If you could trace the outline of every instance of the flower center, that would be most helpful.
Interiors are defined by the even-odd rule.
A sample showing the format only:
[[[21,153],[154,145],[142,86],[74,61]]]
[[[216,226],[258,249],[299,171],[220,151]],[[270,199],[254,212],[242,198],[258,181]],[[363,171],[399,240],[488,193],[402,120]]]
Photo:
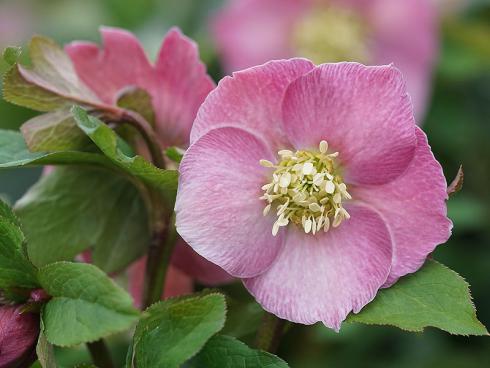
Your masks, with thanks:
[[[298,151],[282,150],[278,152],[279,161],[276,165],[266,159],[259,162],[262,166],[274,169],[271,182],[262,187],[264,194],[260,199],[265,200],[267,204],[263,212],[265,217],[272,209],[276,211],[277,219],[271,231],[274,236],[278,233],[280,227],[287,226],[290,222],[301,226],[305,232],[314,234],[322,229],[326,233],[331,226],[338,227],[344,219],[349,219],[350,215],[342,206],[342,200],[352,198],[347,189],[335,161],[338,152],[328,153],[328,145],[327,141],[321,141],[318,151]]]
[[[319,6],[315,8],[301,19],[297,24],[293,32],[292,43],[294,49],[298,55],[308,58],[317,64],[328,62],[355,61],[365,63],[369,63],[371,58],[368,47],[368,27],[358,13],[347,8],[329,5],[331,6]]]

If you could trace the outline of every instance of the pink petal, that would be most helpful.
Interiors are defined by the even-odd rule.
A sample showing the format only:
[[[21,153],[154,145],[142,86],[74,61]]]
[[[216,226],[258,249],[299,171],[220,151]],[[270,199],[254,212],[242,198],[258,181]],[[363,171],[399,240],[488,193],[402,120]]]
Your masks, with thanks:
[[[215,17],[212,24],[212,31],[219,51],[223,58],[225,69],[230,72],[261,64],[273,59],[289,58],[294,55],[290,45],[290,36],[298,18],[308,7],[309,0],[239,0],[229,2],[228,6],[223,9]]]
[[[415,126],[410,99],[406,92],[403,79],[399,71],[391,66],[368,67],[355,63],[322,64],[292,83],[286,92],[283,103],[284,128],[290,140],[296,148],[317,147],[321,140],[326,140],[333,151],[339,151],[339,158],[345,170],[345,178],[348,182],[368,184],[377,184],[389,182],[401,174],[412,160],[416,144]]]
[[[452,222],[447,218],[446,199],[447,201],[446,182],[440,164],[436,161],[427,142],[427,138],[421,130],[417,128],[417,147],[414,158],[407,170],[403,175],[386,185],[354,188],[352,192],[353,197],[368,203],[380,212],[392,234],[394,242],[393,259],[392,269],[385,286],[390,286],[402,276],[414,272],[419,269],[436,246],[447,241],[451,234]]]
[[[167,273],[164,290],[162,290],[162,299],[193,293],[193,283],[191,278],[170,264]],[[128,275],[129,291],[133,298],[134,304],[136,307],[140,308],[142,304],[142,295],[145,272],[146,256],[145,256],[132,264],[128,269]]]
[[[417,117],[422,118],[424,111],[431,85],[431,73],[437,58],[438,50],[438,16],[436,7],[433,2],[425,0],[402,1],[382,0],[369,1],[369,7],[365,12],[373,31],[375,63],[379,64],[394,63],[403,73],[407,82],[407,89],[412,99]]]
[[[208,261],[197,253],[181,239],[179,239],[172,257],[172,264],[180,270],[194,279],[205,285],[214,286],[233,281],[235,279],[218,266]]]
[[[298,228],[290,228],[286,235],[285,246],[272,266],[265,272],[257,277],[245,280],[245,286],[252,293],[263,308],[281,318],[297,323],[312,324],[321,321],[328,327],[339,330],[341,323],[351,311],[358,312],[375,297],[378,290],[384,283],[389,273],[391,262],[391,241],[389,232],[380,216],[370,209],[363,206],[351,205],[348,210],[352,218],[344,221],[340,226],[325,233],[321,232],[314,235],[305,234]]]
[[[263,194],[260,188],[270,180],[266,177],[270,171],[258,165],[260,159],[272,159],[272,155],[266,144],[259,138],[241,129],[230,127],[225,127],[212,130],[197,141],[188,149],[180,166],[179,189],[175,208],[177,230],[184,240],[198,253],[211,262],[216,264],[235,277],[252,277],[264,271],[274,260],[282,245],[282,235],[272,236],[273,216],[263,217],[264,202],[258,198]]]
[[[147,89],[152,82],[151,71],[151,66],[139,42],[134,35],[127,31],[121,29],[102,27],[101,32],[103,43],[103,49],[99,49],[98,45],[87,42],[74,42],[66,46],[66,50],[73,62],[77,73],[84,83],[91,89],[106,103],[114,103],[117,93],[125,86],[135,86]]]
[[[222,126],[235,126],[250,130],[257,134],[261,134],[266,141],[277,147],[285,147],[287,141],[281,128],[281,103],[285,90],[292,81],[314,68],[312,63],[304,59],[293,59],[289,60],[272,61],[262,65],[234,73],[232,77],[226,77],[221,80],[218,87],[212,92],[201,107],[199,111],[191,133],[191,144],[211,129]]]
[[[156,81],[153,94],[158,124],[157,129],[164,143],[168,145],[187,145],[189,140],[189,133],[199,107],[209,93],[216,85],[207,74],[205,65],[200,61],[198,49],[196,43],[182,34],[177,28],[173,28],[167,33],[160,50],[156,64]]]

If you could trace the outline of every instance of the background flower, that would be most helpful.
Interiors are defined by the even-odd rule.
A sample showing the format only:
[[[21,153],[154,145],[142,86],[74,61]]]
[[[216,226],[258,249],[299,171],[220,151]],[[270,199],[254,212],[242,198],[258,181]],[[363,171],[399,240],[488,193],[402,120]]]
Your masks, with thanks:
[[[357,61],[367,64],[376,65],[394,63],[403,73],[406,79],[408,90],[413,100],[417,117],[421,119],[425,110],[431,83],[431,75],[438,49],[437,41],[438,35],[435,6],[428,0],[399,1],[379,0],[231,0],[216,16],[212,28],[218,49],[222,56],[225,67],[229,72],[264,63],[269,60],[298,56],[310,58],[316,63],[347,61]]]

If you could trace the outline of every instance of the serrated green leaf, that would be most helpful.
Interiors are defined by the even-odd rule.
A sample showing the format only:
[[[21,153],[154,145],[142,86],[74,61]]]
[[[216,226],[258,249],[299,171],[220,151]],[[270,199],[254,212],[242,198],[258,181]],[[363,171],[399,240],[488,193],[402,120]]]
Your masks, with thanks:
[[[133,366],[140,368],[160,367],[165,368],[176,368],[197,353],[204,345],[209,338],[223,327],[226,311],[225,298],[220,294],[213,293],[198,296],[192,296],[167,300],[156,304],[147,309],[146,316],[137,325],[133,340],[133,351],[132,362]]]
[[[222,335],[218,335],[211,338],[199,354],[192,360],[191,367],[200,368],[200,367],[213,368],[287,368],[288,364],[278,357],[272,354],[258,350],[252,349],[242,342],[232,337]]]
[[[42,152],[63,151],[83,149],[91,143],[87,136],[79,129],[69,109],[63,109],[37,116],[29,120],[22,125],[21,131],[28,147],[31,152]]]
[[[36,352],[39,363],[42,368],[57,368],[56,360],[55,359],[53,346],[48,342],[44,333],[44,327],[41,319],[41,327],[36,348]]]
[[[11,46],[12,47],[8,47],[3,50],[2,57],[5,62],[10,65],[14,65],[16,63],[22,52],[22,48],[21,47],[17,47]]]
[[[92,258],[93,263],[108,273],[119,271],[144,254],[150,241],[147,212],[143,201],[137,189],[126,178],[103,169],[66,167],[58,169],[44,177],[27,192],[16,204],[16,211],[22,223],[26,235],[29,240],[27,247],[29,257],[33,263],[39,267],[56,261],[73,259],[76,255],[89,247],[93,247]]]
[[[256,301],[248,302],[238,302],[229,298],[227,301],[228,309],[226,322],[224,327],[221,332],[223,334],[238,338],[241,338],[248,335],[255,334],[262,321],[264,315],[264,311]]]
[[[169,208],[173,208],[177,189],[178,179],[178,174],[176,170],[164,170],[156,167],[140,156],[129,156],[124,153],[118,145],[117,135],[105,124],[95,117],[88,115],[86,111],[79,107],[75,106],[72,111],[79,126],[92,140],[109,159],[123,170],[136,177],[159,191]]]
[[[70,346],[82,343],[94,341],[112,334],[129,328],[139,317],[138,311],[133,308],[130,296],[94,265],[79,263],[59,262],[42,267],[38,273],[38,278],[41,285],[52,298],[44,307],[42,311],[42,320],[44,324],[46,338],[52,344],[62,346]]]
[[[0,289],[5,289],[18,287],[23,288],[34,288],[38,286],[36,278],[36,270],[26,257],[23,251],[24,235],[19,227],[17,220],[6,204],[0,201]]]
[[[14,65],[4,76],[3,85],[3,93],[5,101],[40,111],[51,111],[70,106],[75,103],[87,106],[97,106],[101,101],[80,81],[68,56],[60,46],[50,39],[39,36],[34,36],[29,45],[29,53],[33,68],[28,68],[19,64]]]
[[[0,129],[0,169],[7,168],[42,165],[71,164],[92,164],[107,167],[112,169],[116,168],[114,164],[104,156],[100,154],[76,151],[63,151],[50,153],[30,152],[25,143],[24,139],[20,133],[12,130],[4,130]]]
[[[153,108],[151,95],[147,91],[140,88],[134,87],[129,87],[121,92],[117,98],[117,105],[120,107],[137,112],[149,123],[153,126],[155,126],[155,114]]]
[[[433,260],[428,260],[424,266],[416,273],[403,278],[390,288],[381,290],[373,302],[369,304],[358,314],[351,314],[346,321],[382,325],[392,325],[408,331],[420,331],[429,326],[441,329],[453,334],[464,335],[488,335],[486,328],[478,321],[470,293],[469,286],[462,277],[445,266]]]

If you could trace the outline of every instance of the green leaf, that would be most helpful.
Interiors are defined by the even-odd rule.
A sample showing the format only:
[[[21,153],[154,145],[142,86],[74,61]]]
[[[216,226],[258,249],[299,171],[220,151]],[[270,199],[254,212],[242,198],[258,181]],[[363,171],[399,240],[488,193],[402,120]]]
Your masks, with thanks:
[[[39,267],[59,260],[70,260],[85,249],[93,246],[92,259],[93,263],[108,273],[112,273],[121,270],[144,253],[150,241],[147,212],[143,201],[136,187],[125,178],[117,174],[102,169],[66,167],[59,168],[49,175],[43,177],[16,203],[16,211],[22,223],[26,235],[29,240],[27,247],[29,257],[33,263]]]
[[[88,106],[96,106],[101,104],[100,100],[79,80],[70,59],[63,49],[50,39],[36,35],[31,41],[29,47],[29,53],[33,68],[28,68],[19,64],[14,65],[4,76],[3,85],[3,93],[5,101],[40,111],[51,111],[77,104]]]
[[[22,48],[20,47],[16,47],[10,46],[12,47],[8,47],[3,50],[2,57],[5,62],[10,65],[14,65],[16,63],[22,52]]]
[[[215,368],[287,368],[288,366],[286,362],[274,355],[266,352],[252,349],[242,342],[232,337],[222,335],[218,335],[211,338],[199,354],[192,360],[191,367],[200,368],[198,367]]]
[[[151,95],[145,90],[135,87],[129,87],[122,91],[117,98],[117,105],[120,107],[137,112],[148,122],[153,126],[155,126],[155,114],[153,108]]]
[[[64,151],[49,153],[44,153],[38,152],[34,153],[29,151],[22,135],[18,132],[10,130],[4,130],[0,129],[0,169],[17,167],[43,165],[70,164],[93,164],[114,169],[115,165],[103,155],[94,153],[74,151]]]
[[[264,315],[264,311],[257,302],[253,301],[249,302],[240,302],[232,299],[228,299],[227,302],[228,307],[226,323],[221,333],[232,336],[237,338],[241,338],[245,336],[255,334],[262,321]]]
[[[428,260],[424,266],[416,273],[403,278],[390,288],[381,290],[373,302],[369,304],[358,314],[351,314],[346,321],[382,325],[392,325],[408,331],[422,331],[426,327],[432,326],[446,331],[453,334],[464,335],[488,335],[486,328],[478,321],[469,290],[469,286],[462,277],[445,266],[433,260]]]
[[[44,324],[46,337],[49,343],[60,346],[70,346],[82,343],[95,341],[112,334],[129,328],[139,317],[138,311],[133,308],[130,296],[95,266],[89,264],[79,263],[59,262],[42,267],[38,273],[38,278],[41,285],[52,298],[44,307],[42,311],[42,320]]]
[[[0,200],[0,289],[4,289],[20,287],[23,288],[34,288],[38,286],[36,278],[36,270],[26,257],[23,250],[24,235],[19,227],[18,222],[14,215],[5,203]]]
[[[31,152],[37,152],[77,150],[86,147],[91,143],[87,136],[79,129],[69,109],[63,109],[37,116],[29,120],[21,126],[21,131],[28,147]]]
[[[41,322],[41,330],[38,338],[38,342],[36,348],[36,352],[38,360],[42,368],[57,368],[56,360],[55,359],[53,346],[48,342],[44,333],[44,328],[42,320]]]
[[[165,152],[168,158],[173,161],[177,163],[180,163],[182,160],[184,153],[184,151],[177,147],[168,147]]]
[[[209,338],[223,327],[226,311],[225,298],[220,294],[213,293],[167,300],[156,304],[147,309],[146,316],[137,325],[133,340],[133,351],[132,362],[133,366],[140,368],[160,367],[165,368],[176,368],[197,353],[204,345]]]
[[[164,170],[156,167],[139,155],[131,157],[124,153],[118,143],[117,135],[105,124],[93,116],[88,115],[86,111],[79,107],[75,106],[72,111],[79,127],[87,134],[106,156],[122,169],[146,183],[159,191],[169,207],[173,208],[177,189],[178,179],[178,174],[176,170]]]

